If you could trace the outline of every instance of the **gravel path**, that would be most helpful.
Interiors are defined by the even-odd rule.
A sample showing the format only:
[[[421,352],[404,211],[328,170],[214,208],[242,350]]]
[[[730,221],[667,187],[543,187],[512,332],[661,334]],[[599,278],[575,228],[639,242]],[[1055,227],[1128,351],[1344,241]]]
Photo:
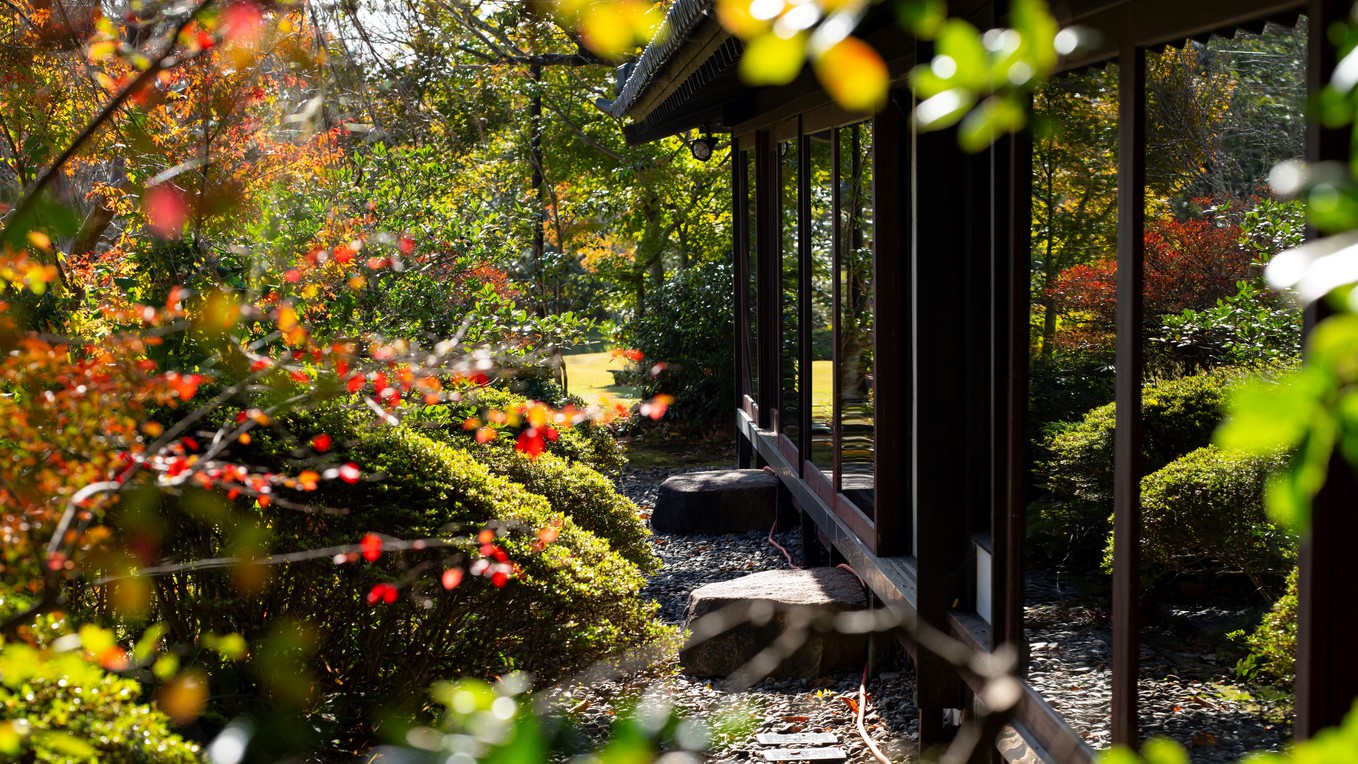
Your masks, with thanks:
[[[685,676],[677,666],[676,645],[659,657],[645,670],[613,678],[583,681],[560,689],[565,707],[576,708],[575,719],[590,735],[604,738],[620,706],[640,695],[652,702],[668,703],[684,715],[704,719],[713,727],[728,723],[740,728],[732,734],[716,733],[708,762],[764,761],[754,735],[764,732],[829,732],[836,735],[854,764],[875,762],[856,731],[854,714],[844,697],[857,697],[859,673],[839,673],[814,680],[767,680],[742,693],[726,692],[722,682]],[[660,603],[662,621],[681,626],[688,595],[696,587],[760,571],[787,568],[787,559],[767,542],[767,534],[753,533],[736,536],[677,536],[657,534],[650,541],[665,565],[643,592]],[[868,683],[869,704],[864,723],[878,745],[894,763],[912,760],[917,733],[913,703],[913,676],[908,672],[886,672]],[[625,470],[618,479],[620,489],[640,506],[648,517],[660,484],[666,476],[687,470]],[[774,535],[799,564],[802,559],[798,533],[792,532]]]
[[[755,736],[759,732],[829,732],[836,735],[854,764],[875,762],[855,729],[853,712],[843,698],[857,697],[858,673],[842,673],[814,680],[767,680],[740,694],[726,691],[722,682],[687,677],[677,665],[676,644],[648,657],[645,668],[582,681],[557,689],[563,703],[590,737],[604,740],[619,708],[639,698],[671,705],[683,715],[717,726],[744,718],[732,734],[716,733],[709,762],[763,761]],[[1201,643],[1175,634],[1176,628],[1214,618],[1210,608],[1193,611],[1166,609],[1165,623],[1148,628],[1142,649],[1141,703],[1143,736],[1169,736],[1187,745],[1193,762],[1233,762],[1250,750],[1278,750],[1290,737],[1291,721],[1279,707],[1247,697],[1229,676],[1230,665],[1218,664]],[[1037,570],[1028,575],[1025,615],[1031,650],[1029,680],[1096,750],[1109,746],[1109,724],[1111,635],[1107,624],[1107,598],[1085,594],[1051,574]],[[767,542],[767,534],[753,533],[737,536],[651,536],[652,547],[665,563],[643,592],[659,601],[662,621],[681,626],[689,592],[703,585],[765,570],[787,568],[787,559]],[[883,673],[868,683],[870,702],[865,724],[877,743],[894,763],[914,760],[917,747],[913,675],[909,668]],[[634,500],[647,518],[664,477],[688,470],[626,469],[616,478],[621,491]],[[788,531],[773,537],[801,564],[800,534]]]

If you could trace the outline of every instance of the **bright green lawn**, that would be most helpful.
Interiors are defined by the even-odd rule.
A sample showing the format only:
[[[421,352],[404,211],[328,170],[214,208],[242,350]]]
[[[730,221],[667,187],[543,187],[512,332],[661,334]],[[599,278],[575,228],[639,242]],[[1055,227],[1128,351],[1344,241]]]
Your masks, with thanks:
[[[812,362],[812,380],[811,395],[812,415],[813,419],[829,422],[832,415],[833,397],[832,398],[833,369],[832,360],[817,360]]]
[[[610,369],[622,369],[626,363],[625,359],[613,357],[609,351],[568,354],[564,355],[569,393],[579,396],[589,403],[597,403],[600,395],[607,393],[612,395],[627,405],[640,401],[633,386],[614,386]]]
[[[610,351],[568,354],[564,356],[567,369],[569,392],[580,397],[593,404],[601,394],[608,393],[629,404],[639,401],[635,387],[614,385],[610,369],[623,369],[625,363],[624,359],[613,357]],[[812,411],[815,418],[828,421],[831,415],[833,369],[831,360],[817,360],[812,363]]]

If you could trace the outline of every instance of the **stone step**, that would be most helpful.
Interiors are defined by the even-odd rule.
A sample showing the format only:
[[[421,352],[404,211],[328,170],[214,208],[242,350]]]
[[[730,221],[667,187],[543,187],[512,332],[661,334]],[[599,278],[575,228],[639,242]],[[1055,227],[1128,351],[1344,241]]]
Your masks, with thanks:
[[[711,535],[743,533],[753,530],[769,531],[777,515],[778,478],[768,471],[752,469],[733,469],[696,472],[671,476],[662,483],[651,517],[651,526],[654,532],[681,535]]]
[[[740,670],[791,627],[797,628],[818,616],[864,609],[868,603],[858,579],[850,572],[835,568],[815,568],[811,569],[766,571],[704,586],[690,593],[686,621],[692,635],[678,657],[686,673],[698,677],[728,677]],[[819,678],[839,669],[861,669],[866,658],[867,639],[863,634],[850,635],[806,629],[806,641],[789,656],[775,664],[758,667],[755,673],[780,678]],[[705,616],[726,612],[731,621],[719,623],[721,616],[699,622]],[[734,616],[738,611],[748,617]]]

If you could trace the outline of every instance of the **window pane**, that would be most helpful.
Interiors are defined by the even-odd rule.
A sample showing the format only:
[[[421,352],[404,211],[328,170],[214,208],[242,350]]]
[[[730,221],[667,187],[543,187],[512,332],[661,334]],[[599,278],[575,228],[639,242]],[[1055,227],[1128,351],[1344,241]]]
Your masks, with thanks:
[[[794,444],[798,442],[800,419],[799,393],[800,351],[798,296],[800,284],[798,221],[798,149],[795,140],[779,144],[781,259],[781,384],[780,429]]]
[[[833,194],[834,184],[832,160],[833,132],[825,131],[810,136],[808,189],[810,196],[810,211],[809,230],[811,257],[810,289],[811,351],[810,399],[811,405],[810,458],[814,465],[829,476],[833,471],[833,305],[834,289],[833,228]]]
[[[839,130],[840,172],[840,299],[838,391],[840,402],[840,456],[839,489],[861,509],[871,514],[874,497],[874,283],[871,130],[866,122]]]
[[[744,256],[745,260],[745,320],[747,328],[745,353],[746,357],[744,391],[752,399],[757,401],[758,379],[757,275],[756,236],[757,215],[755,173],[755,153],[748,149],[740,153],[743,164],[745,203],[744,201],[745,229]]]

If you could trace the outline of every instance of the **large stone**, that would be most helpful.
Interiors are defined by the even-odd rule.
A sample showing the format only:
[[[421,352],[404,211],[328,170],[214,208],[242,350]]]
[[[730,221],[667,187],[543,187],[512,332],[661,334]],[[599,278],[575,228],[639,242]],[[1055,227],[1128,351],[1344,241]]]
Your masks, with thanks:
[[[862,634],[844,634],[816,629],[812,625],[843,611],[857,611],[866,607],[866,596],[856,576],[845,570],[833,568],[767,571],[704,586],[690,593],[686,622],[691,637],[679,654],[684,671],[696,677],[728,677],[745,668],[756,680],[761,674],[779,678],[817,678],[841,668],[861,668],[866,657],[866,637]],[[790,654],[773,663],[771,654],[761,658],[762,665],[748,665],[759,654],[786,633],[801,633],[806,640]],[[723,613],[730,620],[720,623]]]
[[[777,516],[778,477],[764,470],[737,469],[687,473],[668,477],[661,486],[651,517],[651,525],[654,532],[684,535],[744,533],[753,530],[768,531]]]

